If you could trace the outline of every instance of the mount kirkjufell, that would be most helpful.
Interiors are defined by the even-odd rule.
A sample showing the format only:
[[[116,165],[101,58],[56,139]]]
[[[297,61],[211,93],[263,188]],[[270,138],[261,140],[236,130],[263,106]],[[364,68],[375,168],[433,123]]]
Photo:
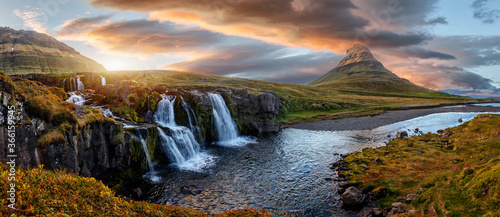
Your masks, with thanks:
[[[382,63],[375,59],[369,49],[359,44],[355,44],[352,48],[348,49],[346,55],[336,67],[321,77],[310,83],[310,85],[327,88],[349,90],[384,92],[401,92],[408,93],[429,92],[433,92],[432,90],[416,85],[405,79],[399,77],[384,67]]]
[[[33,31],[16,30],[6,27],[0,27],[0,70],[8,74],[50,73],[90,72],[105,72],[106,70],[102,65],[89,58],[82,55],[67,45],[47,35]]]

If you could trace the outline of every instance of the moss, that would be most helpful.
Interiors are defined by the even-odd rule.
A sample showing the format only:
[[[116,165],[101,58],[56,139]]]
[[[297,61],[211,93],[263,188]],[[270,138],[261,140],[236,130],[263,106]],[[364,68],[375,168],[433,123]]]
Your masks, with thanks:
[[[56,144],[63,143],[65,140],[63,133],[58,129],[54,129],[44,134],[38,138],[37,137],[36,144],[39,147],[46,147],[51,144]]]

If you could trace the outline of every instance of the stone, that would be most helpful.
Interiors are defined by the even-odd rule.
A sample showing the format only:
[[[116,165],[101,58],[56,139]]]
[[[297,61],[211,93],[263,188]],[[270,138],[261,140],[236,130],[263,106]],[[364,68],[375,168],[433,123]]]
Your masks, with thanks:
[[[404,204],[400,202],[395,202],[391,204],[392,206],[392,207],[396,208]]]
[[[368,166],[364,164],[363,164],[360,166],[366,169],[368,169]]]
[[[380,217],[384,216],[383,210],[382,210],[378,208],[373,208],[370,213],[372,215],[370,216],[376,217]]]
[[[462,120],[464,119],[460,118],[459,117],[458,122],[462,123],[464,121]]]
[[[200,194],[203,190],[204,187],[202,186],[193,185],[190,185],[186,186],[182,186],[180,189],[181,193],[188,194],[197,195],[195,194]]]
[[[350,186],[352,187],[347,188],[345,192],[341,195],[341,199],[343,203],[344,206],[351,207],[358,207],[363,204],[364,200],[364,197],[361,191],[355,187],[354,186]]]
[[[406,198],[406,202],[412,202],[417,196],[418,198],[418,194],[408,194]]]
[[[394,216],[401,213],[404,213],[404,210],[398,208],[394,208],[392,209],[391,210],[387,215],[387,217]]]
[[[133,194],[133,198],[137,198],[137,199],[141,198],[142,194],[143,195],[142,191],[140,187],[136,188],[135,188],[132,190]]]
[[[381,163],[381,160],[378,156],[373,162],[373,163],[378,165],[379,164]]]
[[[396,135],[396,138],[401,139],[407,138],[408,137],[408,133],[405,131],[398,131]]]
[[[346,188],[350,186],[350,183],[346,181],[342,181],[338,183],[339,187],[342,188]]]
[[[414,209],[412,209],[407,212],[414,215],[418,214],[418,211]]]

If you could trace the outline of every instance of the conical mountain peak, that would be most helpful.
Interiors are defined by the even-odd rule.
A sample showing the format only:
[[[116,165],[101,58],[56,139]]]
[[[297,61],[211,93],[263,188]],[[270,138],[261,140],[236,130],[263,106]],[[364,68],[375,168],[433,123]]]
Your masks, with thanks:
[[[348,49],[345,56],[336,67],[321,77],[310,83],[310,85],[329,88],[345,90],[369,91],[380,92],[429,92],[430,90],[416,85],[405,79],[399,77],[384,67],[382,63],[375,58],[368,48],[360,44],[355,44],[352,48]]]
[[[342,60],[337,67],[345,66],[349,64],[355,63],[368,62],[372,62],[375,64],[380,63],[378,64],[382,65],[379,61],[375,59],[370,50],[366,47],[360,44],[355,44],[352,48],[348,49],[346,55]]]

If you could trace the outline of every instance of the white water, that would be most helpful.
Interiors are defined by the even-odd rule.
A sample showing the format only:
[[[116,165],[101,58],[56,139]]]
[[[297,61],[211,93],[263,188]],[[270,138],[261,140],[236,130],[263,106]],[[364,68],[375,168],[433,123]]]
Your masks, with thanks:
[[[80,81],[80,78],[77,78],[77,83],[78,87],[77,85],[78,89],[79,90],[84,90],[84,86],[83,82]]]
[[[224,146],[242,146],[256,141],[246,137],[240,137],[238,132],[238,128],[227,107],[224,100],[221,95],[209,93],[208,95],[212,103],[213,109],[214,123],[217,133],[218,140],[216,144]]]
[[[119,117],[115,116],[114,115],[109,108],[97,107],[102,114],[106,117],[110,117],[114,119],[116,119]]]
[[[202,153],[200,144],[196,140],[192,132],[189,128],[182,126],[177,126],[175,119],[174,106],[176,97],[168,96],[164,96],[162,100],[158,103],[158,107],[157,111],[154,115],[154,120],[162,126],[168,129],[168,131],[158,127],[158,131],[160,135],[161,143],[167,155],[174,165],[183,170],[200,171],[204,168],[214,163],[214,158],[206,153]],[[170,135],[166,135],[169,131]]]
[[[141,134],[137,130],[140,140],[141,144],[143,148],[146,158],[149,170],[149,172],[143,175],[145,176],[142,177],[147,178],[153,182],[158,183],[161,179],[162,178],[158,176],[156,171],[154,170],[154,166],[151,160],[147,146],[147,145],[146,141],[142,138]]]
[[[65,101],[73,103],[76,105],[78,105],[83,106],[85,103],[85,99],[81,96],[71,92],[70,94],[69,92],[70,97]]]
[[[106,81],[105,77],[101,76],[100,75],[101,79],[102,86],[105,86],[106,85]]]
[[[202,137],[201,129],[198,124],[196,115],[195,114],[191,107],[186,103],[182,97],[181,98],[181,103],[184,109],[188,115],[188,117],[190,128],[194,135],[197,140],[197,141],[201,141]]]

